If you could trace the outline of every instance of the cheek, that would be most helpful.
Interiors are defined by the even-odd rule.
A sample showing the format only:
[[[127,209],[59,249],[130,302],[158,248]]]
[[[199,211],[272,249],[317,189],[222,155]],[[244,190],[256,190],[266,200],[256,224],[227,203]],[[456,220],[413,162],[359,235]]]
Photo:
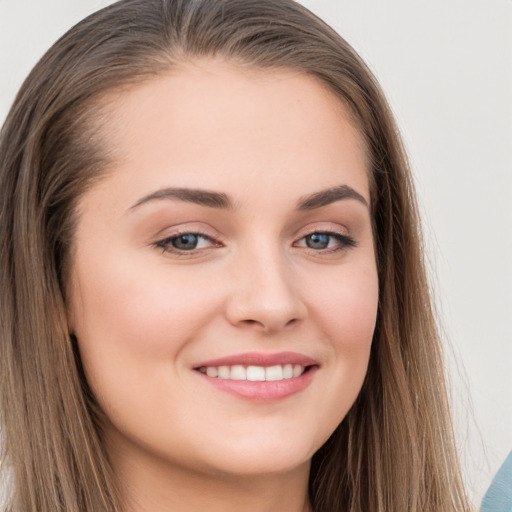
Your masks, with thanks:
[[[91,344],[112,345],[127,353],[160,352],[179,349],[174,342],[181,340],[185,342],[189,333],[205,320],[213,309],[216,301],[213,290],[207,294],[192,285],[185,275],[178,275],[169,276],[156,270],[121,263],[117,265],[107,265],[103,263],[99,268],[82,273],[83,277],[78,279],[80,284],[75,293],[75,304],[77,329]]]
[[[372,340],[376,319],[378,303],[378,279],[375,265],[369,265],[365,267],[348,270],[331,279],[323,289],[317,289],[312,297],[312,304],[311,308],[319,318],[319,323],[333,346],[348,353],[368,350]]]
[[[89,385],[103,408],[111,417],[115,416],[120,403],[142,404],[150,402],[153,398],[152,389],[168,390],[172,388],[169,381],[175,370],[180,371],[181,351],[203,327],[210,322],[218,301],[212,288],[206,294],[191,284],[190,276],[183,272],[170,276],[153,266],[124,261],[108,263],[108,258],[102,258],[97,266],[81,266],[79,261],[75,270],[77,284],[72,294],[75,320],[75,329],[82,361]],[[162,405],[155,402],[152,406],[158,409]]]
[[[376,269],[370,265],[365,268],[343,273],[339,279],[334,278],[322,292],[317,290],[311,301],[316,305],[311,308],[329,351],[327,366],[331,369],[332,380],[324,396],[323,410],[330,411],[324,421],[331,422],[333,428],[340,423],[352,405],[360,391],[366,375],[375,326],[378,303],[378,281]]]

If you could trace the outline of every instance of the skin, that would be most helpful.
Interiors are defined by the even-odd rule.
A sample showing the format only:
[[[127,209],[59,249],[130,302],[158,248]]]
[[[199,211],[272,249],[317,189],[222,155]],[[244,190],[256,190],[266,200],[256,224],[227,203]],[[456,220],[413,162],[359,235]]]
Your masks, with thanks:
[[[332,433],[354,403],[366,373],[377,309],[378,285],[369,204],[369,191],[364,149],[360,135],[339,99],[312,78],[293,70],[243,70],[220,60],[205,60],[187,64],[118,96],[112,104],[106,137],[115,160],[110,173],[81,197],[71,276],[70,329],[77,337],[86,377],[105,415],[104,430],[105,443],[124,496],[127,511],[295,511],[308,510],[307,483],[311,457]],[[289,350],[313,358],[317,363],[309,386],[283,399],[257,402],[219,390],[194,368],[200,362],[248,352],[271,354]],[[159,198],[139,203],[150,194],[169,187],[207,190],[228,195],[233,207],[219,208],[175,198]],[[339,199],[317,208],[296,209],[301,200],[317,192],[340,186],[350,187],[362,197]],[[169,237],[200,232],[197,249],[177,251]],[[334,233],[354,240],[353,247],[332,235],[323,236],[327,247],[309,247],[312,232]]]

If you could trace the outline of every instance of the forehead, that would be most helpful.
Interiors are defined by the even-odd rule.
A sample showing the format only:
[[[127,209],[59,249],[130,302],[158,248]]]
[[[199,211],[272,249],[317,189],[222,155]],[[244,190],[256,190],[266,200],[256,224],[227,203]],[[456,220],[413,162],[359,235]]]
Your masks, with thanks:
[[[166,73],[119,94],[109,102],[108,123],[103,129],[119,178],[132,179],[135,192],[152,179],[155,187],[165,186],[170,179],[174,187],[196,185],[199,179],[202,187],[212,189],[246,179],[267,180],[269,186],[290,186],[311,174],[312,182],[324,172],[327,182],[321,186],[337,186],[343,179],[343,172],[353,171],[358,187],[369,202],[364,143],[352,116],[342,101],[317,79],[299,71],[290,69],[257,69],[220,60],[208,59],[183,64]]]

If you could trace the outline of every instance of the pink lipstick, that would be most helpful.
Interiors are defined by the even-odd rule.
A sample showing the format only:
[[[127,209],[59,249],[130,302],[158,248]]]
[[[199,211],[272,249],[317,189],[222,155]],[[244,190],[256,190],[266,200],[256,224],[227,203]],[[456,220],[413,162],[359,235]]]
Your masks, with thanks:
[[[319,367],[318,362],[310,357],[295,352],[285,352],[270,354],[251,352],[206,361],[194,366],[195,370],[210,384],[221,390],[246,399],[266,402],[280,400],[303,390],[310,384],[316,371]]]

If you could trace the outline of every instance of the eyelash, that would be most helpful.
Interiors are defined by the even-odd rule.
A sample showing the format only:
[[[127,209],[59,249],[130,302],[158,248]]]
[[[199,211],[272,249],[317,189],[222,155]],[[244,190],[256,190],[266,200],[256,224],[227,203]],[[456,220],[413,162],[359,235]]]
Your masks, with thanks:
[[[154,243],[154,245],[165,253],[170,253],[183,257],[192,256],[206,248],[194,248],[189,250],[177,248],[173,246],[173,242],[179,239],[188,236],[193,236],[203,240],[208,240],[213,244],[212,247],[221,247],[222,243],[203,233],[191,231],[184,231],[175,233],[165,238]],[[317,249],[309,247],[304,247],[311,251],[324,254],[335,253],[352,248],[357,247],[357,242],[350,236],[335,232],[318,230],[308,233],[300,238],[294,245],[303,240],[314,235],[324,235],[337,241],[339,246],[332,248],[327,247],[321,249]]]
[[[317,230],[309,233],[300,238],[299,241],[305,240],[309,237],[316,235],[323,235],[335,240],[338,242],[337,246],[333,248],[316,249],[309,247],[307,248],[315,252],[322,253],[337,253],[337,252],[356,247],[357,245],[355,239],[347,235],[342,234],[337,232],[329,231]]]
[[[180,256],[189,256],[193,255],[202,250],[202,248],[196,248],[189,250],[181,249],[177,248],[172,245],[173,241],[174,241],[187,236],[194,236],[200,238],[198,239],[207,240],[213,243],[213,246],[221,246],[222,244],[211,237],[205,234],[200,232],[190,231],[184,231],[182,232],[177,232],[161,240],[157,241],[154,245],[159,248],[165,253],[171,253]]]

